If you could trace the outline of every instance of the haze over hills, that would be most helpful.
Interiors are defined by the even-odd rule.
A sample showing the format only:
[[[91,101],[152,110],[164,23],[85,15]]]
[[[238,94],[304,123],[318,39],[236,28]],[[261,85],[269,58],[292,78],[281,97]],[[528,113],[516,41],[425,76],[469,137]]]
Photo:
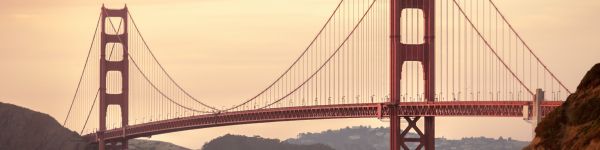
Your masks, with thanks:
[[[318,133],[300,133],[297,138],[293,138],[282,141],[275,139],[269,139],[258,136],[251,137],[236,135],[226,135],[215,139],[205,144],[202,150],[267,150],[302,150],[306,149],[315,150],[326,150],[330,149],[341,150],[389,150],[389,129],[385,127],[374,128],[362,126],[351,127],[335,130],[329,130]],[[496,139],[492,138],[478,137],[471,137],[454,140],[439,138],[436,139],[436,149],[443,150],[471,149],[492,150],[514,150],[521,149],[526,146],[529,142],[518,141],[507,138],[500,137]],[[416,137],[417,135],[413,133],[409,133],[409,137]],[[410,144],[409,147],[416,147],[416,144]]]
[[[359,126],[357,127],[349,127],[337,130],[329,130],[318,133],[302,133],[296,138],[286,140],[286,142],[301,144],[307,144],[322,143],[331,147],[337,150],[389,150],[389,128],[383,127],[372,128],[370,127]],[[509,150],[520,149],[526,146],[528,142],[512,140],[511,138],[506,138],[499,137],[498,139],[481,137],[472,137],[468,138],[465,138],[454,140],[442,138],[436,138],[436,149],[442,150],[459,149],[474,149],[497,150]],[[410,137],[419,137],[414,133],[409,132],[407,136]],[[416,147],[416,143],[410,143],[408,147]]]
[[[228,134],[212,140],[204,145],[201,150],[335,150],[330,147],[320,143],[306,144],[294,144],[287,142],[281,141],[277,139],[270,139],[259,137],[260,136],[249,137],[238,135],[234,135]]]

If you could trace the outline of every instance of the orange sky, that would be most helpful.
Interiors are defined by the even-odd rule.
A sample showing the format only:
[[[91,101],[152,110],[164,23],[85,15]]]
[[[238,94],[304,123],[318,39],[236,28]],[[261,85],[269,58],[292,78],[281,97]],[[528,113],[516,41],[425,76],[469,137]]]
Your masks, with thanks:
[[[161,62],[182,86],[195,95],[212,101],[208,103],[229,106],[261,89],[285,68],[309,42],[335,6],[338,0],[304,0],[300,1],[284,0],[219,0],[185,1],[132,0],[127,3],[142,32]],[[2,0],[0,7],[0,101],[15,104],[46,113],[62,121],[74,92],[101,5],[105,3],[110,7],[122,7],[124,1],[28,0]],[[594,0],[565,1],[561,0],[504,0],[496,2],[527,42],[560,79],[572,90],[589,67],[600,61],[600,37],[600,20],[597,15],[600,11],[600,1]],[[378,119],[350,119],[346,120],[322,120],[243,125],[194,130],[155,136],[151,139],[168,141],[191,148],[200,148],[205,141],[227,133],[264,136],[274,138],[290,138],[301,132],[311,132],[356,125],[384,126]],[[512,137],[523,140],[530,139],[530,125],[518,118],[439,118],[436,124],[436,135],[451,138],[458,138],[466,136]],[[238,74],[245,74],[241,79]]]

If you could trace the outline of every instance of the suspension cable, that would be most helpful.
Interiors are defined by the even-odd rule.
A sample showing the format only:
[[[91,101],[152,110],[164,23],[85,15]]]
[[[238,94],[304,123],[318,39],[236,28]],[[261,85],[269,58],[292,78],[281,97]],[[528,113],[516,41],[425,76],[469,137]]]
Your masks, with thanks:
[[[559,83],[561,87],[571,94],[571,91],[555,76],[541,60],[533,51],[524,40],[520,35],[510,23],[507,19],[495,4],[493,1],[494,0],[488,0],[503,20],[508,26],[510,30],[514,33],[521,42],[528,50],[534,57],[542,66],[551,76],[551,77]]]
[[[323,62],[318,69],[307,78],[304,82],[288,93],[274,102],[260,108],[258,109],[263,109],[268,107],[286,98],[296,91],[302,87],[309,81],[327,65],[332,59],[341,49],[355,32],[358,27],[359,27],[366,16],[370,11],[372,7],[375,3],[378,0],[373,0],[369,7],[351,31],[337,48],[328,58],[325,62]]]
[[[96,93],[96,94],[91,107],[86,118],[86,120],[80,132],[80,135],[82,135],[84,130],[85,130],[86,127],[90,117],[93,109],[98,98],[99,92],[100,92],[99,89]]]
[[[137,63],[134,58],[130,55],[128,55],[129,58],[134,65],[137,71],[138,70],[141,74],[142,76],[153,88],[154,89],[161,95],[173,103],[185,109],[196,112],[201,113],[210,113],[212,112],[202,111],[188,107],[184,106],[181,104],[176,102],[171,98],[169,97],[163,92],[159,89],[158,88],[154,83],[150,81],[146,74],[142,71]]]
[[[477,31],[478,34],[481,39],[482,37],[482,39],[487,46],[501,63],[524,88],[533,96],[534,94],[523,82],[520,78],[517,77],[515,73],[511,70],[498,54],[496,51],[483,36],[479,30],[476,27],[471,20],[466,14],[462,8],[458,3],[456,0],[453,0],[454,4],[457,6],[461,13],[470,24],[475,31]]]
[[[240,104],[237,105],[233,107],[226,109],[222,111],[227,111],[235,109],[244,105],[255,99],[264,93],[269,89],[272,87],[286,75],[300,60],[307,52],[317,40],[326,28],[328,24],[329,24],[336,13],[339,9],[344,0],[340,0],[340,1],[335,9],[326,22],[310,43],[295,61],[280,75],[277,79],[264,89],[256,95]]]
[[[101,14],[98,18],[97,22],[93,36],[92,41],[90,45],[86,59],[83,67],[82,72],[79,79],[75,93],[72,99],[72,101],[68,110],[67,115],[63,123],[63,125],[64,127],[69,117],[76,98],[78,94],[86,68],[90,57],[92,48],[93,48],[94,42],[95,41],[98,30],[99,24],[100,24]]]
[[[86,120],[81,130],[81,135],[83,131],[84,131],[87,125],[89,119],[91,115],[93,109],[97,100],[97,97],[100,91],[100,89],[98,89],[96,93],[96,95],[93,101],[92,106],[91,106],[86,118]],[[112,28],[115,32],[115,33],[119,33],[121,30],[121,25],[123,22],[123,20],[120,20],[118,26],[119,26],[116,30],[114,25],[111,19],[108,19],[110,23]],[[111,59],[113,55],[112,56],[115,46],[116,45],[113,45],[109,54],[108,59],[109,60]],[[119,40],[121,40],[120,37]],[[101,17],[100,15],[100,17],[99,20]]]
[[[148,50],[148,51],[156,62],[160,68],[165,74],[171,82],[185,94],[193,100],[200,104],[213,110],[220,110],[216,108],[205,103],[200,101],[190,94],[179,85],[166,70],[160,62],[159,62],[147,43],[146,41],[141,34],[138,27],[133,18],[132,14],[128,11],[129,17],[131,20],[140,38],[144,44],[144,45]]]

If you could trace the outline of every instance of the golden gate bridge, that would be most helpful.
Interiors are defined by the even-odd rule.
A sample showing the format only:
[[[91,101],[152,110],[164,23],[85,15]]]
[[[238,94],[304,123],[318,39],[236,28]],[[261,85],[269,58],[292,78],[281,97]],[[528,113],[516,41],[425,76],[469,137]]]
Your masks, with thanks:
[[[524,117],[535,122],[561,104],[563,99],[571,93],[523,40],[492,0],[340,0],[319,31],[298,56],[280,75],[253,96],[240,100],[239,104],[228,107],[218,106],[215,100],[200,99],[191,94],[178,84],[159,61],[143,36],[128,8],[114,9],[102,7],[81,76],[63,125],[84,135],[90,142],[99,144],[99,149],[127,149],[127,140],[136,138],[187,130],[233,125],[286,121],[346,118],[376,118],[390,120],[390,149],[435,149],[435,117]],[[420,137],[405,137],[410,130],[417,133]],[[399,120],[405,120],[408,124],[401,129]],[[417,121],[424,121],[424,129],[418,128]]]

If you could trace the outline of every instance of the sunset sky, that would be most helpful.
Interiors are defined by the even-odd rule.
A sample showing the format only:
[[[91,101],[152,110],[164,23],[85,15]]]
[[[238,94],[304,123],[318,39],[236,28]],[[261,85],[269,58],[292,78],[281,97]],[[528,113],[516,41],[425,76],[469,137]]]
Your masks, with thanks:
[[[102,3],[108,7],[119,8],[126,3],[149,44],[161,62],[181,85],[193,95],[209,100],[211,104],[230,106],[253,94],[270,82],[301,52],[320,28],[339,0],[181,0],[163,1],[159,0],[101,1],[59,0],[1,0],[0,5],[0,89],[0,102],[11,103],[49,114],[61,122],[64,118],[75,89]],[[600,0],[567,1],[563,0],[496,0],[497,4],[524,39],[568,88],[573,91],[584,74],[593,64],[600,62]],[[294,137],[301,132],[313,132],[359,125],[386,126],[388,122],[381,122],[376,119],[348,119],[344,120],[321,120],[242,125],[193,130],[154,136],[150,139],[170,142],[190,148],[199,148],[209,140],[228,133],[284,139]],[[531,125],[519,118],[438,118],[436,124],[436,136],[450,138],[478,136],[496,137],[501,136],[524,140],[531,139]]]

